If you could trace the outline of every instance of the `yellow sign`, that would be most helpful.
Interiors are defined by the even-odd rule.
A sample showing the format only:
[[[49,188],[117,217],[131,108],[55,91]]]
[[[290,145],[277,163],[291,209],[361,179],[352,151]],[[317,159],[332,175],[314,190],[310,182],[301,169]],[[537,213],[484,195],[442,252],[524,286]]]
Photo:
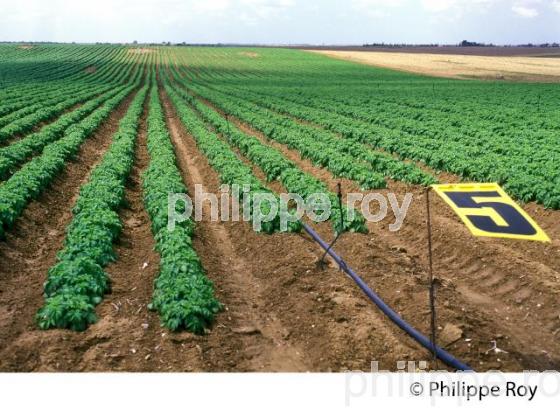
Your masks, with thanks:
[[[522,208],[509,197],[497,183],[463,183],[457,184],[431,185],[431,186],[458,215],[474,236],[482,236],[550,242],[549,237]]]

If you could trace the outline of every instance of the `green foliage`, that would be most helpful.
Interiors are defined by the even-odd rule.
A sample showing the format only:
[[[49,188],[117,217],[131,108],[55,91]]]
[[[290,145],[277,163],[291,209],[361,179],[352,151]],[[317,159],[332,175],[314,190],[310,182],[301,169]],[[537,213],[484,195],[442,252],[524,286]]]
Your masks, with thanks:
[[[124,197],[126,180],[132,167],[135,143],[139,121],[147,91],[146,85],[136,95],[123,119],[119,122],[119,127],[108,150],[104,155],[100,164],[95,167],[90,176],[88,183],[83,186],[73,210],[74,217],[68,227],[63,248],[57,255],[58,263],[48,271],[48,278],[45,284],[45,304],[38,312],[36,318],[39,325],[42,329],[57,327],[82,330],[96,320],[94,308],[102,299],[103,295],[109,288],[109,279],[102,268],[115,259],[112,245],[122,230],[122,225],[117,212]]]
[[[560,118],[557,106],[560,90],[558,84],[528,84],[499,81],[471,81],[434,78],[356,64],[294,50],[258,49],[259,58],[243,59],[236,49],[213,50],[197,48],[175,50],[174,79],[265,134],[269,138],[298,151],[315,164],[324,167],[336,176],[352,179],[366,187],[373,187],[351,161],[392,179],[420,185],[435,183],[436,178],[409,161],[422,162],[434,170],[455,174],[467,181],[498,182],[514,197],[523,201],[535,201],[553,209],[560,209],[560,147],[558,137]]]
[[[499,182],[516,198],[526,201],[535,201],[552,208],[560,207],[560,150],[557,137],[560,125],[557,107],[559,88],[557,84],[526,84],[486,81],[461,81],[426,77],[349,63],[295,50],[264,49],[254,50],[260,58],[248,59],[239,54],[239,49],[182,48],[166,48],[167,57],[178,64],[173,79],[181,81],[184,75],[188,87],[206,96],[216,104],[241,117],[270,138],[287,145],[318,165],[326,168],[336,176],[352,179],[367,189],[383,187],[383,177],[421,185],[433,183],[436,178],[407,160],[423,162],[434,170],[454,173],[466,180]],[[68,46],[36,46],[31,50],[2,49],[2,88],[0,92],[0,140],[28,132],[40,121],[48,121],[74,98],[102,89],[113,76],[121,62],[113,64],[116,55],[122,60],[122,50],[118,47],[76,46],[70,54]],[[1,151],[0,156],[0,177],[5,178],[30,156],[42,150],[41,145],[33,149]],[[86,74],[83,69],[94,64],[101,76]],[[50,142],[60,137],[52,135],[44,140]]]
[[[195,108],[200,115],[234,146],[238,148],[247,158],[260,167],[269,181],[280,180],[289,192],[301,195],[303,199],[307,199],[312,195],[319,193],[325,194],[329,197],[331,205],[331,212],[330,219],[336,232],[350,231],[366,233],[367,230],[363,216],[357,212],[351,221],[348,217],[349,213],[345,206],[341,212],[338,199],[321,181],[302,171],[291,161],[285,158],[281,152],[270,146],[262,143],[256,138],[248,135],[231,124],[215,111],[180,89],[178,93]],[[341,214],[345,219],[341,221]]]
[[[66,328],[77,331],[82,331],[86,329],[88,325],[95,323],[97,319],[95,312],[94,306],[85,296],[76,294],[63,292],[57,294],[49,299],[45,306],[40,309],[36,316],[37,323],[41,329],[60,328]]]
[[[241,188],[247,186],[249,189],[247,202],[249,210],[245,207],[244,211],[249,212],[252,220],[254,216],[253,208],[255,194],[268,194],[276,198],[276,202],[279,203],[279,198],[261,183],[259,179],[253,174],[252,169],[236,156],[227,143],[218,138],[216,134],[208,129],[203,121],[199,119],[192,109],[182,100],[178,93],[166,83],[165,88],[177,110],[180,119],[195,139],[198,147],[208,159],[211,166],[218,171],[222,183],[229,185],[237,185]],[[282,231],[280,224],[280,213],[278,213],[273,220],[264,222],[256,228],[266,233],[272,233]],[[289,223],[287,228],[288,232],[297,232],[301,230],[302,226],[301,222]],[[266,201],[260,203],[262,214],[268,214],[271,205]]]
[[[133,88],[129,87],[110,99],[99,109],[95,111],[78,124],[67,129],[63,137],[45,147],[41,156],[35,157],[16,172],[4,183],[0,187],[0,224],[5,228],[11,227],[15,221],[19,217],[30,201],[38,197],[43,190],[48,187],[53,180],[63,169],[67,160],[77,153],[82,142],[95,131],[98,127],[110,114],[121,101],[131,92]]]
[[[150,163],[143,175],[144,203],[152,222],[152,231],[156,240],[156,249],[160,256],[160,272],[155,282],[153,300],[150,307],[160,313],[162,324],[174,331],[184,329],[196,333],[202,333],[212,322],[215,314],[221,310],[222,306],[215,298],[211,281],[207,279],[199,259],[192,245],[191,238],[194,232],[194,222],[190,219],[176,223],[174,230],[168,230],[167,224],[168,216],[168,193],[183,193],[187,192],[175,162],[175,156],[165,122],[157,91],[157,87],[154,83],[151,90],[148,123],[148,149],[150,157]]]
[[[5,147],[0,148],[0,178],[5,179],[22,163],[33,154],[39,152],[48,144],[55,141],[63,136],[64,131],[90,114],[102,104],[123,91],[125,86],[114,89],[96,98],[90,100],[74,111],[63,115],[55,122],[44,127],[39,131],[17,141]],[[91,98],[91,92],[79,98]],[[106,91],[110,88],[106,88]]]
[[[44,285],[44,292],[46,297],[50,298],[60,293],[80,295],[85,296],[90,303],[95,304],[99,303],[102,297],[109,288],[109,278],[100,266],[90,258],[86,257],[78,257],[70,260],[63,260],[52,267],[48,273],[48,279]]]
[[[289,118],[281,116],[258,106],[239,99],[233,99],[208,88],[188,86],[214,103],[220,108],[246,122],[256,129],[262,132],[269,138],[299,152],[303,158],[311,160],[314,164],[326,168],[336,176],[350,179],[359,183],[363,189],[377,189],[386,187],[386,183],[382,175],[374,170],[370,165],[360,161],[356,161],[356,150],[351,153],[345,152],[338,148],[343,142],[333,139],[327,141],[321,140],[321,133],[312,127],[306,128]]]

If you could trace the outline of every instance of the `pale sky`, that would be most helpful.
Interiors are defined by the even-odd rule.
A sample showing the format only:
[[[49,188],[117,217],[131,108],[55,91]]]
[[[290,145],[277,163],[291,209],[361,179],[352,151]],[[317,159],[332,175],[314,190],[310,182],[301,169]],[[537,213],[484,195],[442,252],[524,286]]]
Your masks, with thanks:
[[[464,39],[498,44],[560,42],[560,0],[349,0],[345,1],[281,0],[139,0],[135,1],[125,0],[66,1],[60,0],[0,0],[0,41],[117,42],[163,42],[213,43],[310,44],[359,44],[376,42],[407,43],[456,43]]]

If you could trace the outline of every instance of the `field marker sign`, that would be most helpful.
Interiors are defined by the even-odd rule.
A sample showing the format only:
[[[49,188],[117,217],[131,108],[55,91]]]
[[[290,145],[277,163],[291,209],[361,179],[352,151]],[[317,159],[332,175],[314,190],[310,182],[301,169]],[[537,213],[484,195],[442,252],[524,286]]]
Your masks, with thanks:
[[[432,185],[432,189],[454,210],[474,236],[479,236],[529,240],[550,242],[549,237],[523,209],[507,195],[505,191],[496,183],[463,183],[459,184],[450,184]]]

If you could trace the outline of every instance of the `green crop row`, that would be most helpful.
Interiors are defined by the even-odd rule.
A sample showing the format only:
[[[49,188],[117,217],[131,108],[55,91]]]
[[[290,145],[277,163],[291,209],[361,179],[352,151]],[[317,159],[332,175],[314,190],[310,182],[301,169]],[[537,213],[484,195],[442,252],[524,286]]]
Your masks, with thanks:
[[[88,93],[91,95],[100,94],[103,88],[114,86],[109,80],[110,76],[118,83],[129,80],[130,73],[120,65],[115,64],[111,67],[107,67],[107,72],[101,77],[97,78],[93,81],[86,82],[86,81],[49,84],[49,88],[46,91],[22,92],[19,99],[0,106],[0,127],[3,127],[12,122],[43,109],[52,107],[57,104],[63,102],[67,99],[74,98],[79,94]],[[117,70],[121,73],[116,75]],[[131,68],[132,64],[127,65]]]
[[[97,110],[81,121],[67,130],[62,138],[45,147],[41,155],[32,159],[0,186],[0,237],[2,237],[4,230],[10,228],[26,207],[31,200],[36,199],[63,169],[67,160],[77,153],[82,142],[91,135],[125,97],[136,87],[132,85],[106,102],[101,109]]]
[[[47,46],[34,46],[24,58],[18,61],[11,59],[2,62],[3,86],[15,85],[15,87],[7,90],[5,95],[1,96],[3,101],[7,100],[7,96],[13,94],[20,95],[21,90],[25,88],[24,84],[34,83],[35,87],[49,81],[67,80],[74,81],[90,77],[89,73],[83,71],[90,66],[100,67],[112,59],[112,50],[118,50],[117,46],[113,47],[86,45],[74,47],[45,45]],[[119,50],[126,51],[123,47]],[[34,89],[33,85],[29,89]]]
[[[92,93],[90,90],[86,90],[63,100],[50,107],[45,107],[11,122],[0,130],[0,142],[5,141],[17,134],[28,132],[41,122],[51,120],[68,109],[77,104],[82,103],[92,97]]]
[[[77,86],[75,85],[69,89],[54,91],[46,95],[41,95],[41,101],[37,102],[35,98],[30,98],[26,101],[23,101],[21,107],[7,114],[3,115],[0,119],[0,129],[2,129],[8,125],[16,121],[20,121],[24,118],[41,110],[63,102],[68,99],[74,99],[78,94],[91,95],[99,94],[103,92],[100,85],[93,85],[86,87],[81,84]],[[12,107],[16,107],[19,105],[12,105]]]
[[[536,201],[550,208],[560,209],[560,176],[558,164],[560,157],[560,151],[554,131],[541,131],[539,136],[532,139],[527,135],[517,138],[511,137],[518,134],[519,130],[503,125],[504,130],[491,132],[480,126],[478,133],[470,135],[464,134],[459,135],[450,126],[448,131],[440,131],[433,124],[418,127],[401,117],[396,117],[391,113],[377,113],[376,117],[366,122],[369,115],[365,109],[358,107],[343,107],[344,116],[330,110],[338,110],[339,105],[335,103],[328,108],[321,103],[313,102],[290,95],[289,100],[299,100],[306,110],[314,110],[306,107],[313,105],[321,106],[315,112],[323,111],[324,123],[334,130],[359,139],[365,143],[381,148],[398,155],[403,159],[410,159],[423,162],[432,168],[456,174],[468,180],[495,182],[502,184],[511,195],[526,202]]]
[[[328,195],[331,203],[331,210],[330,219],[336,232],[349,231],[366,233],[367,230],[363,216],[356,212],[353,219],[349,220],[349,213],[347,207],[340,208],[338,199],[334,193],[330,192],[322,182],[299,169],[296,164],[289,160],[278,150],[262,143],[256,138],[245,134],[225,119],[215,111],[180,89],[176,89],[180,95],[194,107],[204,119],[226,138],[231,144],[239,149],[247,158],[260,167],[269,181],[280,180],[289,192],[299,194],[306,200],[312,195],[320,193]]]
[[[80,75],[70,77],[60,81],[44,81],[39,84],[26,84],[17,88],[17,91],[12,98],[0,98],[1,103],[0,108],[0,116],[2,116],[2,127],[5,116],[18,110],[22,110],[36,103],[49,103],[51,99],[56,98],[63,94],[69,94],[74,93],[82,87],[97,87],[102,86],[108,83],[118,83],[129,80],[116,72],[124,73],[126,77],[126,67],[131,66],[133,62],[126,62],[123,64],[123,56],[114,55],[115,59],[109,63],[103,64],[103,66],[96,71],[95,76],[87,74],[87,78]]]
[[[188,83],[187,88],[195,90],[197,94],[207,99],[224,111],[240,119],[261,132],[269,138],[298,151],[303,158],[309,159],[316,165],[326,168],[336,176],[350,179],[359,183],[363,189],[375,189],[387,187],[383,175],[373,170],[370,165],[362,161],[357,161],[353,155],[339,150],[337,140],[326,142],[320,139],[318,130],[303,128],[292,119],[281,116],[254,104],[227,96],[205,87],[194,86]]]
[[[239,197],[234,199],[245,204],[244,213],[250,215],[255,230],[270,233],[283,231],[280,222],[280,212],[276,213],[274,219],[260,223],[255,223],[255,213],[253,209],[255,202],[255,194],[264,194],[275,197],[278,204],[280,200],[274,193],[264,186],[253,173],[250,167],[245,164],[235,154],[228,145],[207,128],[204,124],[179,96],[175,90],[166,83],[165,89],[173,103],[182,122],[195,139],[198,147],[206,156],[211,166],[219,173],[222,183],[230,185],[237,185],[241,188],[249,187],[248,200],[244,201]],[[261,215],[268,215],[271,211],[271,204],[267,201],[259,201]],[[289,222],[286,228],[289,232],[300,231],[302,227],[301,222]]]
[[[108,263],[116,260],[112,244],[118,237],[123,227],[117,212],[124,198],[126,180],[133,166],[135,144],[139,123],[148,87],[144,86],[136,95],[124,117],[120,121],[118,129],[108,150],[103,156],[101,163],[92,171],[88,183],[81,187],[79,196],[73,209],[73,218],[67,229],[63,249],[57,253],[57,263],[48,271],[47,280],[44,285],[45,303],[35,317],[41,329],[57,328],[68,328],[74,330],[83,330],[90,324],[96,321],[95,307],[109,288],[109,278],[103,269]]]
[[[142,176],[145,208],[150,216],[152,231],[156,240],[156,249],[160,256],[160,269],[158,277],[155,282],[153,300],[149,308],[157,310],[161,317],[162,324],[172,330],[184,329],[196,333],[202,333],[212,322],[215,314],[223,308],[214,296],[213,285],[206,276],[199,258],[192,245],[194,223],[191,218],[176,223],[173,230],[168,229],[168,193],[187,194],[186,189],[175,161],[175,155],[165,121],[158,95],[157,85],[153,84],[151,92],[148,120],[148,135],[147,146],[150,158],[149,166]]]
[[[512,196],[525,202],[535,201],[549,208],[560,209],[560,147],[557,134],[560,129],[560,114],[557,104],[560,89],[557,84],[520,83],[488,81],[461,81],[423,77],[334,60],[321,56],[287,50],[258,50],[261,58],[244,61],[232,50],[215,50],[190,49],[174,51],[180,76],[187,75],[191,89],[209,87],[217,94],[224,93],[238,97],[230,99],[233,106],[240,100],[250,100],[259,105],[331,131],[353,142],[361,143],[370,149],[381,150],[401,160],[422,162],[434,170],[456,174],[466,181],[497,182]],[[394,175],[395,179],[408,180],[409,172]],[[367,150],[353,154],[361,160]]]
[[[429,186],[438,182],[434,176],[422,170],[413,164],[404,162],[387,153],[379,152],[365,145],[372,141],[370,129],[366,126],[362,127],[354,121],[343,118],[334,117],[331,113],[314,109],[303,105],[295,104],[287,100],[279,99],[270,95],[253,94],[241,89],[232,90],[221,86],[220,91],[227,92],[235,98],[240,98],[246,101],[250,101],[258,105],[289,116],[322,126],[325,130],[315,128],[312,132],[316,139],[328,144],[336,145],[337,149],[369,164],[376,171],[391,179],[419,185]],[[345,137],[341,138],[328,131],[333,131]],[[306,124],[299,127],[305,128]]]
[[[65,130],[91,113],[102,104],[122,91],[126,87],[118,87],[94,99],[89,101],[74,111],[63,115],[53,123],[44,127],[39,131],[17,141],[5,147],[0,148],[0,179],[5,179],[21,164],[32,155],[39,152],[48,144],[56,140],[62,136]]]
[[[120,92],[124,90],[125,86],[107,86],[97,90],[103,94],[87,102],[75,110],[63,115],[54,122],[44,127],[39,131],[31,134],[5,147],[0,148],[0,180],[5,179],[12,173],[25,161],[30,157],[42,151],[46,145],[58,139],[64,134],[65,130],[67,132],[81,120],[90,114],[102,104]],[[141,73],[139,68],[130,67],[119,74],[119,78],[123,75],[131,75],[132,82],[136,81]]]

